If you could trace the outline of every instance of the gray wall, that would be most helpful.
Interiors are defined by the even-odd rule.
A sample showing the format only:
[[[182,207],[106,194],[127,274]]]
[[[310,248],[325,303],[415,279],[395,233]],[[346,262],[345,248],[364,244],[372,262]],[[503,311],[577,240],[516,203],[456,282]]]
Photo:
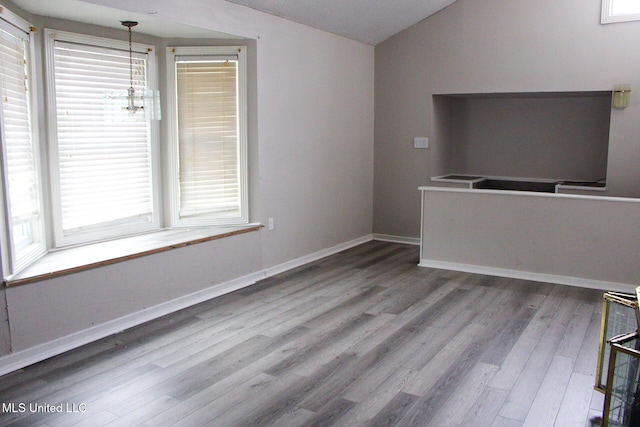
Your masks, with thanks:
[[[627,198],[558,196],[540,193],[483,192],[478,190],[432,188],[424,192],[425,204],[423,227],[422,264],[426,266],[526,278],[533,280],[633,292],[640,280],[640,266],[635,260],[640,248],[640,200]]]
[[[264,14],[220,0],[188,0],[160,2],[153,0],[104,0],[88,2],[122,9],[123,20],[129,18],[129,12],[146,14],[152,10],[162,19],[252,38],[256,53],[250,60],[253,82],[249,136],[251,221],[265,223],[270,216],[275,219],[275,228],[200,244],[45,281],[6,289],[13,351],[37,352],[50,342],[76,336],[91,328],[115,322],[124,317],[242,277],[282,266],[351,241],[369,237],[372,229],[374,82],[374,51],[373,47]]]
[[[597,0],[514,2],[507,0],[458,0],[449,7],[395,36],[376,47],[374,233],[413,237],[420,233],[420,195],[416,187],[428,184],[429,177],[449,172],[442,168],[451,152],[440,142],[451,135],[449,125],[434,121],[434,104],[447,102],[433,99],[434,94],[591,91],[611,91],[616,84],[629,83],[633,89],[640,88],[640,57],[632,54],[640,37],[640,22],[603,25],[599,23],[601,2]],[[611,112],[607,173],[608,195],[640,197],[640,182],[638,178],[640,121],[640,98],[633,91],[629,108]],[[429,136],[431,145],[427,150],[412,149],[413,136]]]
[[[451,149],[448,166],[442,165],[452,173],[476,175],[565,180],[595,181],[606,178],[611,102],[611,96],[533,96],[527,97],[475,97],[453,98],[451,108]],[[439,144],[446,144],[446,140],[438,139]]]

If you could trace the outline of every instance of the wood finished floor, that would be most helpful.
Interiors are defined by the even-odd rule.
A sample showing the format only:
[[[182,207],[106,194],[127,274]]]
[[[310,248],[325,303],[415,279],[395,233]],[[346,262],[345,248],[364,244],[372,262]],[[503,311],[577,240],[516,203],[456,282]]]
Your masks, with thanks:
[[[0,378],[1,426],[324,426],[481,426],[494,427],[599,425],[603,397],[593,390],[603,291],[599,291],[417,267],[418,247],[374,241],[260,282],[251,287],[195,306],[7,375]],[[61,403],[64,412],[32,412],[32,403],[57,409]],[[11,402],[16,412],[8,411]]]

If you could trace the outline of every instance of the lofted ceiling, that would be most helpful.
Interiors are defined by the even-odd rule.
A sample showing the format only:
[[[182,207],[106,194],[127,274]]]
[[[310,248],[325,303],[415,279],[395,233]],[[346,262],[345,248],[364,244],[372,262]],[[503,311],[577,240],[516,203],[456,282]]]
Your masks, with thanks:
[[[375,45],[452,4],[456,0],[225,0],[232,3],[242,5],[312,27],[323,30],[368,44]]]
[[[368,44],[376,45],[403,30],[452,4],[456,0],[224,0],[230,3],[244,6]],[[230,36],[223,34],[160,20],[152,15],[143,15],[130,13],[124,19],[121,11],[76,0],[11,0],[18,6],[27,11],[37,15],[68,19],[110,27],[119,28],[119,20],[136,20],[140,22],[139,32],[161,37],[210,37],[214,35],[221,38]],[[175,3],[176,7],[180,7],[180,0],[164,0]]]

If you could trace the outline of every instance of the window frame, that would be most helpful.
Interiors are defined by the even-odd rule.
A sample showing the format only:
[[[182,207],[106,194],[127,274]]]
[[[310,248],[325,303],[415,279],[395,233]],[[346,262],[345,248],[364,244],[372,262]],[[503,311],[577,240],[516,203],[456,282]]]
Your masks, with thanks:
[[[160,230],[162,225],[161,202],[162,198],[160,172],[160,157],[159,126],[156,120],[148,123],[149,128],[148,133],[150,142],[152,202],[152,219],[148,222],[144,222],[121,225],[117,224],[96,229],[65,235],[62,226],[59,183],[60,171],[58,164],[58,139],[55,80],[55,69],[54,50],[56,41],[67,43],[79,44],[99,48],[113,49],[121,51],[129,51],[128,41],[119,40],[57,30],[45,29],[45,75],[47,99],[46,105],[48,121],[47,129],[49,141],[49,149],[48,156],[51,202],[51,215],[53,242],[52,246],[56,249],[80,244],[89,244],[100,241],[128,237],[134,235]],[[132,43],[132,52],[148,54],[147,63],[147,89],[158,90],[158,69],[154,46],[141,43]]]
[[[169,209],[170,226],[174,228],[200,226],[245,225],[249,223],[248,190],[248,145],[247,124],[248,120],[247,109],[247,46],[191,46],[189,47],[168,47],[166,53],[167,94],[168,148],[167,158],[171,177],[168,181]],[[237,89],[238,103],[238,151],[239,173],[240,213],[238,217],[225,217],[209,216],[190,218],[180,218],[179,150],[177,105],[176,60],[180,57],[227,57],[232,55],[237,57],[238,63]]]
[[[602,0],[602,5],[601,20],[601,24],[616,23],[634,21],[640,20],[640,12],[636,13],[622,14],[613,14],[613,9],[614,3],[618,0]]]
[[[5,8],[0,8],[0,28],[11,36],[24,40],[27,44],[25,51],[25,55],[27,74],[28,95],[27,99],[30,135],[32,150],[34,174],[38,212],[38,216],[29,222],[32,241],[25,247],[19,249],[15,246],[14,237],[14,226],[10,212],[10,195],[5,136],[3,124],[0,145],[2,153],[0,196],[0,213],[2,217],[2,227],[4,231],[0,240],[0,250],[2,254],[2,270],[4,276],[14,275],[33,263],[47,253],[44,196],[42,184],[42,166],[40,152],[38,129],[38,118],[36,82],[36,67],[35,63],[36,53],[33,33],[34,29],[29,22]],[[0,119],[4,122],[4,118],[0,110]]]

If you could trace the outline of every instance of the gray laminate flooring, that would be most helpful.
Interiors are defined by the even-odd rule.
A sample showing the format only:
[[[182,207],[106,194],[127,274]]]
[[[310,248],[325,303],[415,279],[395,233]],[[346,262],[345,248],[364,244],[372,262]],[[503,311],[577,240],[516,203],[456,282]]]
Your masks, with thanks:
[[[353,426],[488,426],[598,426],[603,400],[601,394],[593,390],[602,306],[602,291],[416,267],[419,247],[374,241],[262,281],[250,287],[198,305],[1,377],[0,382],[0,425],[5,426]]]

